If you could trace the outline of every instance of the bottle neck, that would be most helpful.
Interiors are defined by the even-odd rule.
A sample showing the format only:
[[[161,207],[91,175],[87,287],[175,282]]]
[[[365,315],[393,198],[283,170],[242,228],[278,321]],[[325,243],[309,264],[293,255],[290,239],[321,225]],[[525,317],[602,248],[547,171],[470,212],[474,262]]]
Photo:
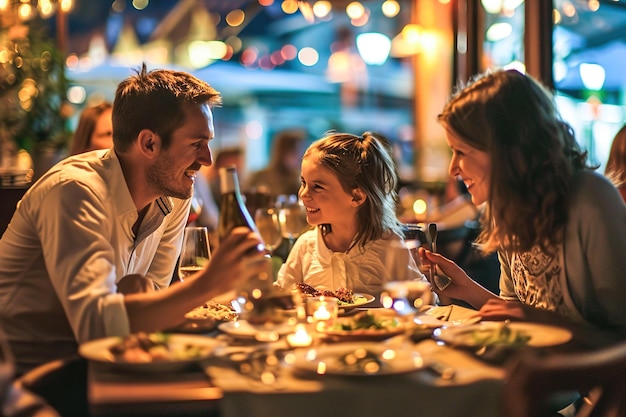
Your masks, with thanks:
[[[240,192],[236,171],[232,170],[225,170],[221,172],[220,179],[220,186],[221,194],[229,194],[234,193],[238,195]]]

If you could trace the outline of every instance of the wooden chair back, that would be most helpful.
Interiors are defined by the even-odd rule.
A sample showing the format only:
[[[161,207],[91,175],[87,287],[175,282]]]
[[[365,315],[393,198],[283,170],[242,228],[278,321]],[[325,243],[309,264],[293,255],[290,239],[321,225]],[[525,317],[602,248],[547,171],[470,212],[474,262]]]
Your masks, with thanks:
[[[575,417],[626,417],[626,341],[608,347],[580,353],[554,353],[542,355],[537,351],[526,352],[509,362],[507,369],[507,377],[504,388],[503,404],[504,408],[503,417],[540,417],[555,416],[555,411],[549,409],[550,400],[561,393],[576,391],[583,395],[583,402]]]

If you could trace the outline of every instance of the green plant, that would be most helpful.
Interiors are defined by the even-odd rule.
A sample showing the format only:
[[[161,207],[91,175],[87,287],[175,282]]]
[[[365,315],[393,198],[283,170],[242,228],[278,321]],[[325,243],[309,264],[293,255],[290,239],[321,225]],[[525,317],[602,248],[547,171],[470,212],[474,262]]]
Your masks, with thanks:
[[[71,138],[67,117],[69,105],[65,100],[68,83],[64,70],[64,56],[47,32],[41,21],[34,20],[27,23],[10,25],[0,28],[0,130],[5,137],[0,139],[14,141],[18,147],[31,151],[41,148],[50,147],[58,149],[65,147]]]

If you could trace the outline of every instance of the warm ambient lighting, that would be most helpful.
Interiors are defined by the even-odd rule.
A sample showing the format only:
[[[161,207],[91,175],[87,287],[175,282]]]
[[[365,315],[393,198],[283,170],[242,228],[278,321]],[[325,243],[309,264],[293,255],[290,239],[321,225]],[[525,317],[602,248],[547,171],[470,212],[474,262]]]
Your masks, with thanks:
[[[587,90],[599,91],[603,87],[606,75],[605,70],[602,66],[598,64],[588,63],[581,63],[579,67],[579,71],[582,82],[584,86]]]
[[[13,8],[16,16],[21,20],[27,20],[34,17],[36,9],[42,18],[46,18],[50,17],[58,10],[67,13],[71,11],[73,7],[73,0],[53,0],[25,1],[17,2],[10,0],[0,0],[0,12],[5,12],[9,10],[9,8]]]
[[[389,55],[391,48],[391,41],[386,35],[379,33],[364,33],[357,35],[356,40],[357,50],[366,64],[373,65],[381,65],[385,63]]]
[[[510,23],[506,22],[500,22],[492,24],[487,30],[486,33],[486,39],[491,42],[496,42],[504,39],[508,37],[512,32],[512,27]]]
[[[395,0],[387,0],[382,4],[381,9],[383,13],[386,17],[391,18],[397,16],[400,11],[400,7],[399,3]]]
[[[307,332],[306,327],[302,324],[298,324],[294,333],[287,335],[287,340],[288,344],[292,347],[307,347],[311,345],[313,339],[311,335]]]
[[[490,14],[499,14],[505,12],[509,12],[513,11],[523,3],[524,3],[524,0],[481,0],[481,3],[486,12]]]
[[[393,38],[391,45],[391,55],[394,57],[407,57],[422,52],[423,47],[422,44],[422,37],[423,31],[422,27],[416,24],[407,24],[398,35]]]

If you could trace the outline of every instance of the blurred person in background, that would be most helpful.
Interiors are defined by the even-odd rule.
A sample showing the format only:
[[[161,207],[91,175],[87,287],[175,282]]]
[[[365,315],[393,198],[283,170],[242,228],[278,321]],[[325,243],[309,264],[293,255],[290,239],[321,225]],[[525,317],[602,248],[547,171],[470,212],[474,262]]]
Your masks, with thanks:
[[[112,127],[112,104],[108,102],[101,102],[103,103],[84,108],[81,114],[71,144],[69,151],[69,155],[74,155],[88,151],[102,149],[107,149],[113,146]]]
[[[300,129],[287,129],[277,132],[272,141],[271,154],[269,165],[265,168],[251,174],[248,183],[248,188],[269,194],[271,199],[274,200],[280,195],[296,195],[300,187],[300,173],[301,159],[305,149],[305,144],[307,136],[305,131]]]
[[[481,233],[476,242],[485,253],[498,252],[500,263],[500,290],[498,296],[482,287],[453,262],[420,247],[423,262],[433,262],[453,282],[439,294],[470,303],[484,320],[524,320],[584,328],[596,336],[590,342],[608,341],[626,337],[626,207],[613,184],[587,164],[587,153],[580,150],[572,129],[559,115],[551,93],[533,78],[514,70],[499,70],[478,77],[454,95],[438,117],[453,153],[449,169],[450,175],[462,177],[475,205],[485,204]]]
[[[238,178],[241,190],[244,191],[246,182],[245,162],[244,158],[245,154],[243,149],[239,147],[226,147],[217,151],[211,166],[205,167],[201,171],[205,176],[214,199],[218,205],[221,197],[221,193],[219,179],[219,172],[220,168],[228,166],[234,166],[237,168]]]
[[[613,139],[605,169],[605,174],[614,184],[618,189],[624,201],[626,202],[626,125],[624,125],[617,133]]]
[[[15,356],[19,374],[49,361],[77,354],[78,345],[94,339],[170,329],[184,323],[184,314],[214,297],[229,291],[265,270],[263,245],[259,236],[246,228],[236,228],[222,241],[205,268],[176,285],[169,287],[188,217],[194,181],[202,165],[211,165],[210,140],[214,138],[213,107],[221,104],[221,95],[208,84],[185,72],[162,70],[147,71],[146,65],[119,84],[116,92],[112,115],[114,144],[112,148],[70,156],[51,168],[27,191],[0,241],[0,319]]]

